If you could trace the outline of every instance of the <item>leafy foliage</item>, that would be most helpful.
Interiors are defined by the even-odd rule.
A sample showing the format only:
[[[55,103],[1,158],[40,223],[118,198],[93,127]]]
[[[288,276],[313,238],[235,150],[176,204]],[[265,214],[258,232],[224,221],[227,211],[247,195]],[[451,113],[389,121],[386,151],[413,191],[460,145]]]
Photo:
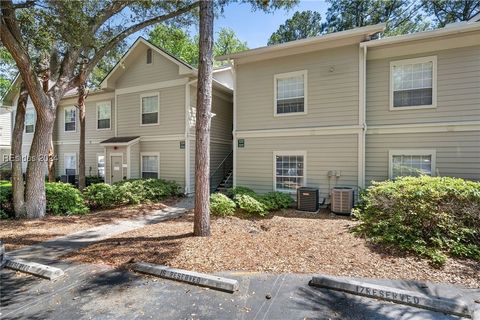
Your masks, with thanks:
[[[14,213],[12,203],[13,194],[12,191],[12,184],[8,181],[1,180],[0,183],[0,219],[14,218]]]
[[[237,194],[234,196],[234,200],[240,209],[250,214],[257,214],[261,216],[265,216],[268,212],[267,206],[257,199],[257,197],[251,195],[245,194]]]
[[[268,41],[268,45],[277,44],[306,38],[320,35],[322,31],[321,17],[320,13],[310,10],[305,11],[299,11],[295,12],[293,16],[285,21],[270,37]]]
[[[361,207],[355,209],[354,214],[362,223],[354,229],[357,234],[365,236],[375,242],[393,245],[405,250],[427,257],[435,264],[440,265],[446,261],[447,254],[480,260],[480,183],[453,178],[421,176],[422,177],[404,177],[393,181],[377,182],[367,189],[362,197]]]
[[[174,181],[168,181],[161,179],[129,179],[131,180],[126,180],[113,184],[113,187],[118,199],[118,204],[138,204],[144,201],[153,201],[153,202],[161,200],[171,196],[176,196],[180,194],[180,186]]]
[[[108,184],[104,183],[97,183],[89,186],[84,189],[83,194],[86,202],[91,209],[104,209],[113,207],[117,205],[118,199],[115,188]]]
[[[227,194],[230,198],[234,198],[236,194],[243,194],[252,196],[256,196],[256,193],[250,188],[242,186],[237,186],[227,190]]]
[[[224,216],[234,215],[236,209],[236,205],[234,201],[225,195],[221,193],[215,193],[210,196],[210,208],[212,215]]]
[[[259,200],[265,205],[268,211],[274,211],[288,208],[292,202],[292,197],[288,194],[280,192],[270,192],[266,194],[261,196]]]
[[[434,16],[434,21],[437,27],[442,27],[449,23],[461,21],[467,21],[474,16],[480,12],[480,0],[465,0],[461,1],[455,0],[423,0],[422,3],[425,11],[430,15]]]
[[[103,183],[104,181],[105,180],[101,177],[97,176],[86,176],[86,186],[87,186],[98,183]]]
[[[80,191],[70,184],[66,183],[58,182],[54,182],[52,183],[46,183],[45,190],[46,190],[47,206],[47,213],[54,215],[62,215],[83,214],[88,212],[90,210],[85,205],[84,200]]]

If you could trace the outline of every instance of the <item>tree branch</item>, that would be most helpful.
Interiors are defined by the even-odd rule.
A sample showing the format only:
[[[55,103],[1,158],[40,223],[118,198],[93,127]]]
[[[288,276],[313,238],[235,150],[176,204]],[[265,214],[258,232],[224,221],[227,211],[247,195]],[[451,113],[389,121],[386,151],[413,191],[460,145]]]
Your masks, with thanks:
[[[98,50],[96,52],[94,56],[90,61],[85,69],[85,73],[77,75],[72,81],[70,85],[70,89],[76,87],[81,83],[85,81],[85,76],[91,73],[95,67],[105,55],[105,54],[112,49],[119,43],[127,37],[136,32],[142,30],[142,29],[151,25],[165,21],[178,16],[194,9],[199,6],[199,1],[195,1],[189,5],[170,13],[160,16],[158,16],[129,27],[114,37]]]
[[[111,3],[105,7],[97,14],[95,16],[90,23],[92,32],[94,35],[102,25],[110,18],[116,14],[120,12],[129,5],[135,1],[131,0],[116,0]]]

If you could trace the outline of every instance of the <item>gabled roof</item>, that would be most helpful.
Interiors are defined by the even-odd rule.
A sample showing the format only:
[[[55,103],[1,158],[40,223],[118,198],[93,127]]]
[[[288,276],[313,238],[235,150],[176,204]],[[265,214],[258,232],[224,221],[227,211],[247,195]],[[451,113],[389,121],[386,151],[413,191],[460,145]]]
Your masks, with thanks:
[[[142,37],[139,37],[132,45],[101,82],[100,87],[103,89],[108,88],[108,80],[113,77],[117,77],[124,72],[124,63],[127,58],[134,52],[139,45],[143,44],[161,55],[168,60],[175,64],[179,66],[179,74],[197,75],[197,71],[194,67],[183,61],[182,61],[166,51],[156,46]]]
[[[217,57],[216,60],[242,60],[246,61],[261,60],[307,52],[342,46],[350,44],[359,43],[363,41],[369,40],[371,36],[380,32],[384,31],[386,24],[382,23],[379,24],[342,31],[314,37],[268,46],[257,48],[236,53]]]

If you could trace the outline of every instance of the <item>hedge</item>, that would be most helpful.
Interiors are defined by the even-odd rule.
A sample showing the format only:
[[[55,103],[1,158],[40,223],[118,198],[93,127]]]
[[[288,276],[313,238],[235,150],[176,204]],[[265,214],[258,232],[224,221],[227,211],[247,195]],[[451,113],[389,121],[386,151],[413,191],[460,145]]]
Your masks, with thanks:
[[[480,183],[456,178],[424,176],[420,177],[405,177],[392,181],[376,182],[362,194],[360,206],[354,210],[354,216],[360,220],[361,224],[354,229],[356,233],[366,237],[375,242],[389,244],[404,250],[415,253],[428,258],[435,264],[440,265],[444,264],[448,255],[470,258],[480,261]]]

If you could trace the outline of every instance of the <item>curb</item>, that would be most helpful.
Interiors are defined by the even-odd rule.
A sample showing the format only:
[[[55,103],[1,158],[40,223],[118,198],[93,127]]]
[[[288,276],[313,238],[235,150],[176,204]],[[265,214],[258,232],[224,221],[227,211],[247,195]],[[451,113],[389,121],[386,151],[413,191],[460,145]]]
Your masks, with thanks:
[[[239,285],[237,280],[220,277],[181,269],[169,268],[168,266],[151,264],[149,263],[140,262],[134,264],[133,268],[135,271],[156,276],[163,278],[184,282],[196,285],[233,293],[233,292],[238,290]]]
[[[470,313],[468,306],[464,301],[456,299],[449,299],[433,298],[422,293],[385,286],[347,279],[338,279],[334,277],[322,276],[314,276],[308,285],[326,288],[372,298],[389,301],[396,303],[408,305],[443,313],[466,317],[474,317],[473,313]]]
[[[5,257],[4,267],[17,271],[23,272],[50,280],[56,279],[64,275],[64,273],[61,269],[41,264],[22,260],[11,260]]]

